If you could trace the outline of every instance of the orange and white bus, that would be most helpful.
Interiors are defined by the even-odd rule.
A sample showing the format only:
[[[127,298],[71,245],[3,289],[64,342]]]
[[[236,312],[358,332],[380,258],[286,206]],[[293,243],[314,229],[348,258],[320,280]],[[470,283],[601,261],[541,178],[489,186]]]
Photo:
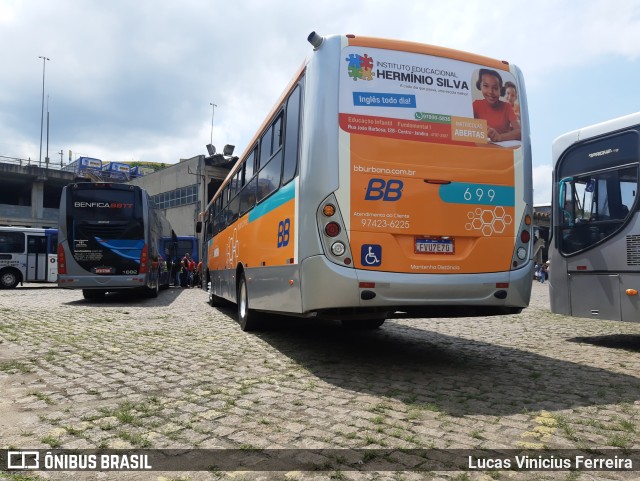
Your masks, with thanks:
[[[526,99],[521,71],[507,62],[449,49],[409,42],[345,35],[321,37],[314,32],[307,38],[315,50],[295,76],[203,213],[207,253],[205,278],[212,306],[224,300],[237,303],[239,323],[244,330],[254,329],[262,311],[295,316],[341,319],[351,324],[378,327],[394,312],[434,306],[487,306],[501,312],[518,312],[529,304],[532,280],[532,194],[531,153]],[[511,106],[506,95],[509,88],[517,92],[517,103]]]

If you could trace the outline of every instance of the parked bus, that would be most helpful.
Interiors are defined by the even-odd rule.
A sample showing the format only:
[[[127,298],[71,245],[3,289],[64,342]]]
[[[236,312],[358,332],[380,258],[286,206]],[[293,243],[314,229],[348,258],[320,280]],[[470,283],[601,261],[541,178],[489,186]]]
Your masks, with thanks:
[[[64,188],[61,196],[59,226],[60,234],[58,250],[58,286],[67,289],[82,289],[85,298],[92,299],[103,297],[106,293],[137,288],[150,297],[157,297],[160,288],[168,287],[170,267],[167,262],[174,254],[161,248],[161,238],[171,238],[173,232],[169,223],[161,212],[150,199],[146,191],[138,186],[126,184],[81,182],[70,184]]]
[[[57,265],[58,229],[51,228],[0,227],[0,288],[5,289],[15,288],[19,284],[26,282],[57,282]]]
[[[640,235],[637,199],[640,158],[640,112],[583,128],[561,136],[553,142],[552,237],[549,244],[550,256],[549,281],[551,311],[556,313],[580,317],[627,321],[640,321]]]
[[[211,201],[204,213],[210,303],[226,300],[237,304],[240,327],[246,331],[256,327],[256,310],[297,316],[341,319],[352,325],[379,327],[394,311],[431,306],[486,306],[501,312],[518,312],[529,303],[533,271],[531,240],[532,194],[531,157],[526,97],[520,69],[506,62],[430,45],[349,35],[322,37],[312,32],[308,39],[315,49],[311,58],[301,67]],[[517,109],[501,99],[510,84],[520,95]],[[493,105],[505,114],[501,122],[484,118]]]
[[[162,240],[162,246],[163,250],[167,250],[171,248],[175,249],[176,255],[181,259],[187,252],[197,264],[199,261],[198,238],[194,236],[183,236],[177,235],[174,239],[166,238]]]

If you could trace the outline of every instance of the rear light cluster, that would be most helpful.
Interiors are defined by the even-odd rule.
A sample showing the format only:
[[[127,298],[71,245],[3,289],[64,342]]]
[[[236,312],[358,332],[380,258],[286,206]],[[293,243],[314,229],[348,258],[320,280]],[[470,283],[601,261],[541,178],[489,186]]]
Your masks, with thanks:
[[[67,274],[66,263],[66,259],[64,249],[62,245],[58,243],[58,274],[66,275]]]
[[[139,274],[143,274],[147,273],[148,267],[148,248],[147,244],[145,244],[142,250],[140,260],[140,265]]]
[[[317,217],[318,227],[321,235],[321,239],[325,253],[330,260],[335,263],[340,265],[352,267],[352,257],[349,246],[347,234],[344,225],[335,196],[333,194],[322,202],[318,210]]]
[[[529,261],[533,251],[533,246],[531,242],[532,218],[530,206],[527,206],[519,228],[512,260],[512,268],[515,269],[521,267]]]

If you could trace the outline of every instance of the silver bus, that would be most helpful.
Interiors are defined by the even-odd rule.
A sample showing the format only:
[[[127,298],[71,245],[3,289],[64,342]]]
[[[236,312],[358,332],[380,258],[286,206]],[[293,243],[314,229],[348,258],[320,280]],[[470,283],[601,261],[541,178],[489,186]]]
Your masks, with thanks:
[[[70,184],[63,189],[60,206],[58,257],[58,287],[69,289],[81,289],[86,300],[103,297],[107,292],[136,289],[151,297],[157,297],[159,289],[169,286],[171,267],[169,263],[176,257],[169,247],[165,248],[164,240],[175,238],[169,222],[151,200],[145,190],[135,185],[101,182],[83,182]]]
[[[640,112],[573,131],[561,136],[553,142],[552,228],[549,249],[549,282],[551,310],[556,313],[580,317],[626,321],[640,321],[640,219],[638,215],[637,196],[640,159]]]

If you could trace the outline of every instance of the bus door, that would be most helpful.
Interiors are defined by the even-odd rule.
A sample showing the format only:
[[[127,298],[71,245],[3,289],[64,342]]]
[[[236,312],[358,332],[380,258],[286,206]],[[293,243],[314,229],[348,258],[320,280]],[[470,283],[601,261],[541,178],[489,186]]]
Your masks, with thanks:
[[[26,274],[26,282],[31,282],[46,281],[48,272],[47,240],[46,236],[27,235],[27,251]]]

